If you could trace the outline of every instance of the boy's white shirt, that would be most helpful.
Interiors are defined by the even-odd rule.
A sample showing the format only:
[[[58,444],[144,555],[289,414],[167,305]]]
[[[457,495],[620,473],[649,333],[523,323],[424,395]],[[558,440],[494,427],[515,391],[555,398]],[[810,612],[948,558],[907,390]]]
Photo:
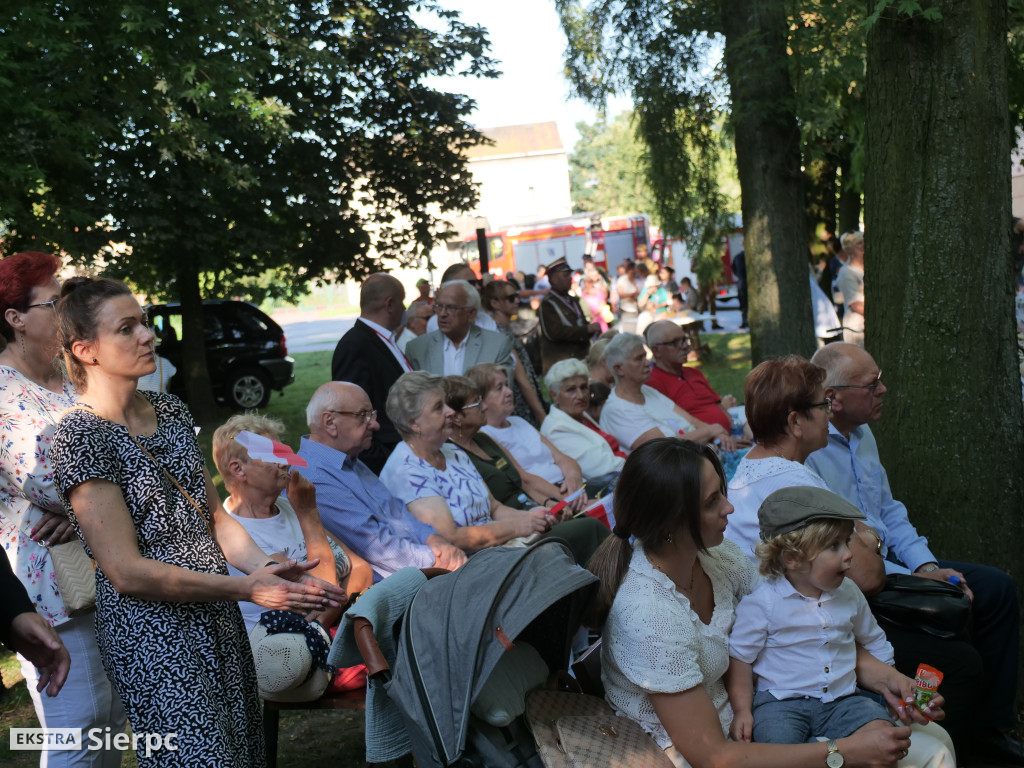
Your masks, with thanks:
[[[768,691],[780,699],[806,696],[828,702],[856,692],[856,641],[885,664],[893,664],[893,649],[875,620],[860,589],[847,577],[836,590],[822,593],[820,598],[810,598],[798,592],[784,576],[763,582],[740,601],[730,638],[730,656],[753,666],[756,691]]]

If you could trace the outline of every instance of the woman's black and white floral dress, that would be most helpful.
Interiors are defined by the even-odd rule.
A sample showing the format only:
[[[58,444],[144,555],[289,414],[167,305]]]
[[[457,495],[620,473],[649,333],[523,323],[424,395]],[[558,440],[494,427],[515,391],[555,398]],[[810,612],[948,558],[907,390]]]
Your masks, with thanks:
[[[138,750],[140,766],[259,766],[266,763],[259,704],[251,651],[237,602],[153,602],[118,593],[100,568],[97,572],[97,636],[104,667],[123,700],[134,734],[174,734],[175,751],[160,749],[146,757],[143,743]],[[135,526],[140,555],[191,570],[228,575],[226,560],[209,529],[209,514],[201,456],[190,414],[180,400],[170,395],[143,393],[157,411],[157,429],[153,435],[136,438],[190,494],[203,511],[202,517],[123,427],[80,408],[67,412],[57,427],[50,453],[57,488],[80,537],[81,531],[66,498],[73,488],[92,479],[104,479],[120,487]]]

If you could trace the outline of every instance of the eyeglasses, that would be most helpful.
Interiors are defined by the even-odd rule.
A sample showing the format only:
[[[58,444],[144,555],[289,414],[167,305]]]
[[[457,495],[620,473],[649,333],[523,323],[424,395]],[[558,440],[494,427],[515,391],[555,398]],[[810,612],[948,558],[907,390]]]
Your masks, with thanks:
[[[677,348],[681,348],[689,345],[689,341],[685,336],[668,341],[653,343],[651,346],[672,346]]]
[[[460,409],[460,411],[465,411],[474,408],[480,407],[482,404],[482,400],[479,400],[473,403],[463,405]]]
[[[880,378],[881,379],[882,372],[880,369],[872,383],[865,385],[833,385],[831,389],[849,389],[847,388],[864,389],[869,390],[873,395],[881,384]]]
[[[52,310],[56,311],[56,304],[60,299],[54,299],[49,301],[28,305],[28,309],[39,307],[44,307],[49,306]]]
[[[347,415],[352,416],[365,423],[369,423],[375,419],[377,414],[377,410],[346,411],[342,410],[324,409],[328,412],[343,415]]]
[[[519,297],[519,292],[512,292],[514,293],[507,294],[503,297],[507,301],[518,301]]]
[[[468,309],[468,306],[458,306],[447,304],[440,304],[436,302],[432,306],[432,307],[435,314],[451,314]]]
[[[832,399],[826,397],[822,402],[814,403],[807,405],[803,410],[809,410],[815,408],[824,408],[826,414],[831,414],[832,410]]]

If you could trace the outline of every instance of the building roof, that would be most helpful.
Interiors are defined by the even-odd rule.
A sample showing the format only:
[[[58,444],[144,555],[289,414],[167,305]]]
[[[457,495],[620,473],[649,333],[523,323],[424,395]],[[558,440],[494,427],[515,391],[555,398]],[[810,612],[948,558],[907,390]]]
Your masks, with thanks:
[[[479,145],[469,149],[466,153],[469,160],[493,159],[497,157],[512,157],[565,152],[555,120],[546,122],[480,129],[482,133],[494,143],[487,145]]]

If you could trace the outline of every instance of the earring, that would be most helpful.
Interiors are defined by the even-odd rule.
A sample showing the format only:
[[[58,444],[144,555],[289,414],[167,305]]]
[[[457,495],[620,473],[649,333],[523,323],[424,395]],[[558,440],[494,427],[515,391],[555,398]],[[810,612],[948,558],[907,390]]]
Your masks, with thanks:
[[[20,337],[20,344],[22,351],[23,357],[27,357],[27,351],[25,342],[25,338],[26,334],[22,333]]]
[[[671,544],[673,543],[673,534],[670,532],[668,532],[665,537],[665,539],[666,543]]]
[[[94,357],[92,360],[92,364],[94,364],[94,365],[98,364],[98,359]]]

